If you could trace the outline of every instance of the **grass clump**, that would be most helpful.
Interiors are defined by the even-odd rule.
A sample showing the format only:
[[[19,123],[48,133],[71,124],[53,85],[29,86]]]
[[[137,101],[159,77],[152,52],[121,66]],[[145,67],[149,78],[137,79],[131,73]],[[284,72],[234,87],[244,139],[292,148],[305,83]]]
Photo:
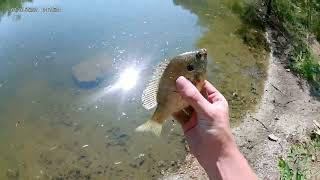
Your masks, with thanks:
[[[289,43],[293,46],[292,50],[289,54],[290,59],[289,66],[292,70],[308,80],[311,85],[311,92],[316,96],[320,97],[320,58],[315,56],[313,51],[310,47],[308,42],[310,37],[315,37],[320,42],[320,0],[260,0],[249,3],[235,1],[231,7],[230,7],[233,12],[240,15],[243,24],[241,28],[237,30],[237,34],[242,38],[245,44],[258,50],[262,48],[268,51],[269,50],[269,46],[264,36],[265,28],[267,26],[275,27],[280,31],[284,31],[288,37]],[[320,52],[315,52],[319,54]]]
[[[305,1],[297,0],[264,0],[266,1],[270,1],[273,12],[277,17],[283,24],[288,31],[297,35],[306,35],[310,32],[316,35],[316,38],[320,41],[320,0],[303,0]]]
[[[290,55],[292,60],[289,63],[289,67],[306,79],[311,83],[311,89],[313,94],[320,97],[320,63],[319,58],[317,58],[307,42],[309,37],[314,35],[319,42],[320,38],[320,0],[307,0],[303,1],[295,0],[265,0],[272,4],[269,6],[273,9],[270,11],[272,12],[271,17],[276,18],[278,22],[280,22],[285,30],[289,35],[291,39],[293,47],[293,50]]]
[[[299,142],[292,145],[288,154],[286,158],[281,157],[278,161],[278,166],[280,173],[280,180],[292,180],[315,179],[320,178],[320,174],[317,172],[320,170],[317,164],[319,160],[320,156],[320,137],[319,132],[313,132],[310,137],[311,137],[311,141],[307,143],[308,142],[303,143]]]
[[[316,95],[320,97],[320,64],[318,59],[313,55],[311,50],[307,47],[303,48],[297,48],[292,56],[290,64],[291,69],[295,70],[297,72],[302,76],[304,77],[311,83],[312,87],[312,92]]]

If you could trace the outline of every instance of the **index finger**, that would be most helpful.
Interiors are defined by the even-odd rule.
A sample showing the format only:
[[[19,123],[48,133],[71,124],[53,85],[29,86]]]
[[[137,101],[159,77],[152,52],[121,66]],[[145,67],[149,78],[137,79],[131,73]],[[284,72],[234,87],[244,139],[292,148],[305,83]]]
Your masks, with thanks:
[[[195,86],[188,80],[185,77],[181,76],[176,80],[176,87],[178,92],[182,97],[182,98],[190,104],[195,110],[203,112],[206,107],[210,104],[203,96]]]
[[[208,95],[215,93],[220,93],[209,81],[205,80],[204,87],[203,87],[205,91],[209,94]]]
[[[209,81],[205,80],[205,84],[204,85],[203,90],[206,91],[208,96],[207,97],[208,101],[211,103],[212,103],[218,99],[220,98],[221,100],[221,98],[224,99],[224,96],[212,85]]]

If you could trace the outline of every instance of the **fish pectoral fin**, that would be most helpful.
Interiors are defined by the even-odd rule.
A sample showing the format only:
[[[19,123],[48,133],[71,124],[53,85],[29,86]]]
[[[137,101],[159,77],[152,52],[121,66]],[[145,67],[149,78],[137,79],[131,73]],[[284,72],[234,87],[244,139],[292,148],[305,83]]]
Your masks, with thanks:
[[[162,124],[161,124],[157,122],[152,120],[148,120],[147,122],[137,127],[136,130],[138,132],[151,132],[157,136],[160,136],[161,134],[162,128]]]

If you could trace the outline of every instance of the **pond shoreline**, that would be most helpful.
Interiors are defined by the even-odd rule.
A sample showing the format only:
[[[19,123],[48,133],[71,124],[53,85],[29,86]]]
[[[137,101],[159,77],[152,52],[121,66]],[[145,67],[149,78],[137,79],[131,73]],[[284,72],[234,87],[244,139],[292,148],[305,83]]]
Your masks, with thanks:
[[[279,179],[280,175],[277,166],[279,157],[286,155],[291,144],[296,141],[308,141],[308,137],[307,133],[312,129],[313,125],[312,121],[315,119],[320,119],[320,102],[315,99],[309,92],[309,86],[306,80],[297,77],[287,68],[288,56],[288,48],[290,48],[290,42],[285,43],[278,40],[285,38],[278,31],[268,29],[267,33],[270,42],[271,50],[269,61],[267,77],[264,86],[264,92],[261,100],[256,107],[256,110],[248,113],[241,124],[237,127],[233,128],[233,133],[240,150],[245,156],[260,179]],[[167,173],[164,179],[208,179],[205,172],[194,157],[189,153],[186,158],[185,163],[176,173]],[[267,138],[269,134],[273,134],[280,139],[277,141],[272,141]]]

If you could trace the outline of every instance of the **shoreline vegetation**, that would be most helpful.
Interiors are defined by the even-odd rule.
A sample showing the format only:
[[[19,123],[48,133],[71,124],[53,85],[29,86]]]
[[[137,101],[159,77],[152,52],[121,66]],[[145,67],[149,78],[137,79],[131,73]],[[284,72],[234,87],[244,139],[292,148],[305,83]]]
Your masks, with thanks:
[[[236,13],[240,15],[244,25],[237,31],[243,40],[244,43],[255,48],[262,48],[269,50],[267,41],[264,37],[264,34],[266,27],[270,28],[281,34],[281,38],[276,39],[278,44],[280,43],[282,51],[286,49],[290,50],[286,52],[288,56],[286,64],[288,69],[290,69],[298,76],[307,79],[310,85],[311,94],[318,99],[320,98],[320,49],[319,45],[320,37],[320,2],[315,0],[307,0],[303,1],[291,0],[260,0],[249,3],[245,3],[237,2],[232,5],[231,9]]]
[[[0,0],[0,19],[1,21],[1,16],[5,15],[8,14],[6,15],[11,15],[11,9],[12,9],[16,8],[14,9],[22,8],[23,3],[26,2],[31,2],[34,0]]]
[[[272,36],[277,48],[274,54],[279,57],[289,72],[291,69],[293,73],[299,77],[306,79],[309,83],[310,91],[311,95],[320,101],[320,47],[319,43],[320,39],[320,1],[314,0],[296,1],[298,0],[258,0],[253,3],[241,4],[237,1],[231,8],[234,12],[239,14],[244,24],[241,29],[237,30],[239,36],[243,39],[243,42],[249,46],[260,49],[270,50],[267,41],[264,37],[264,33],[268,27],[277,34]],[[311,135],[307,137],[307,141],[292,143],[286,157],[279,157],[278,163],[278,167],[280,174],[280,179],[307,179],[311,177],[317,176],[317,171],[319,171],[319,166],[316,160],[320,153],[320,130],[318,126],[318,130],[312,131]]]

